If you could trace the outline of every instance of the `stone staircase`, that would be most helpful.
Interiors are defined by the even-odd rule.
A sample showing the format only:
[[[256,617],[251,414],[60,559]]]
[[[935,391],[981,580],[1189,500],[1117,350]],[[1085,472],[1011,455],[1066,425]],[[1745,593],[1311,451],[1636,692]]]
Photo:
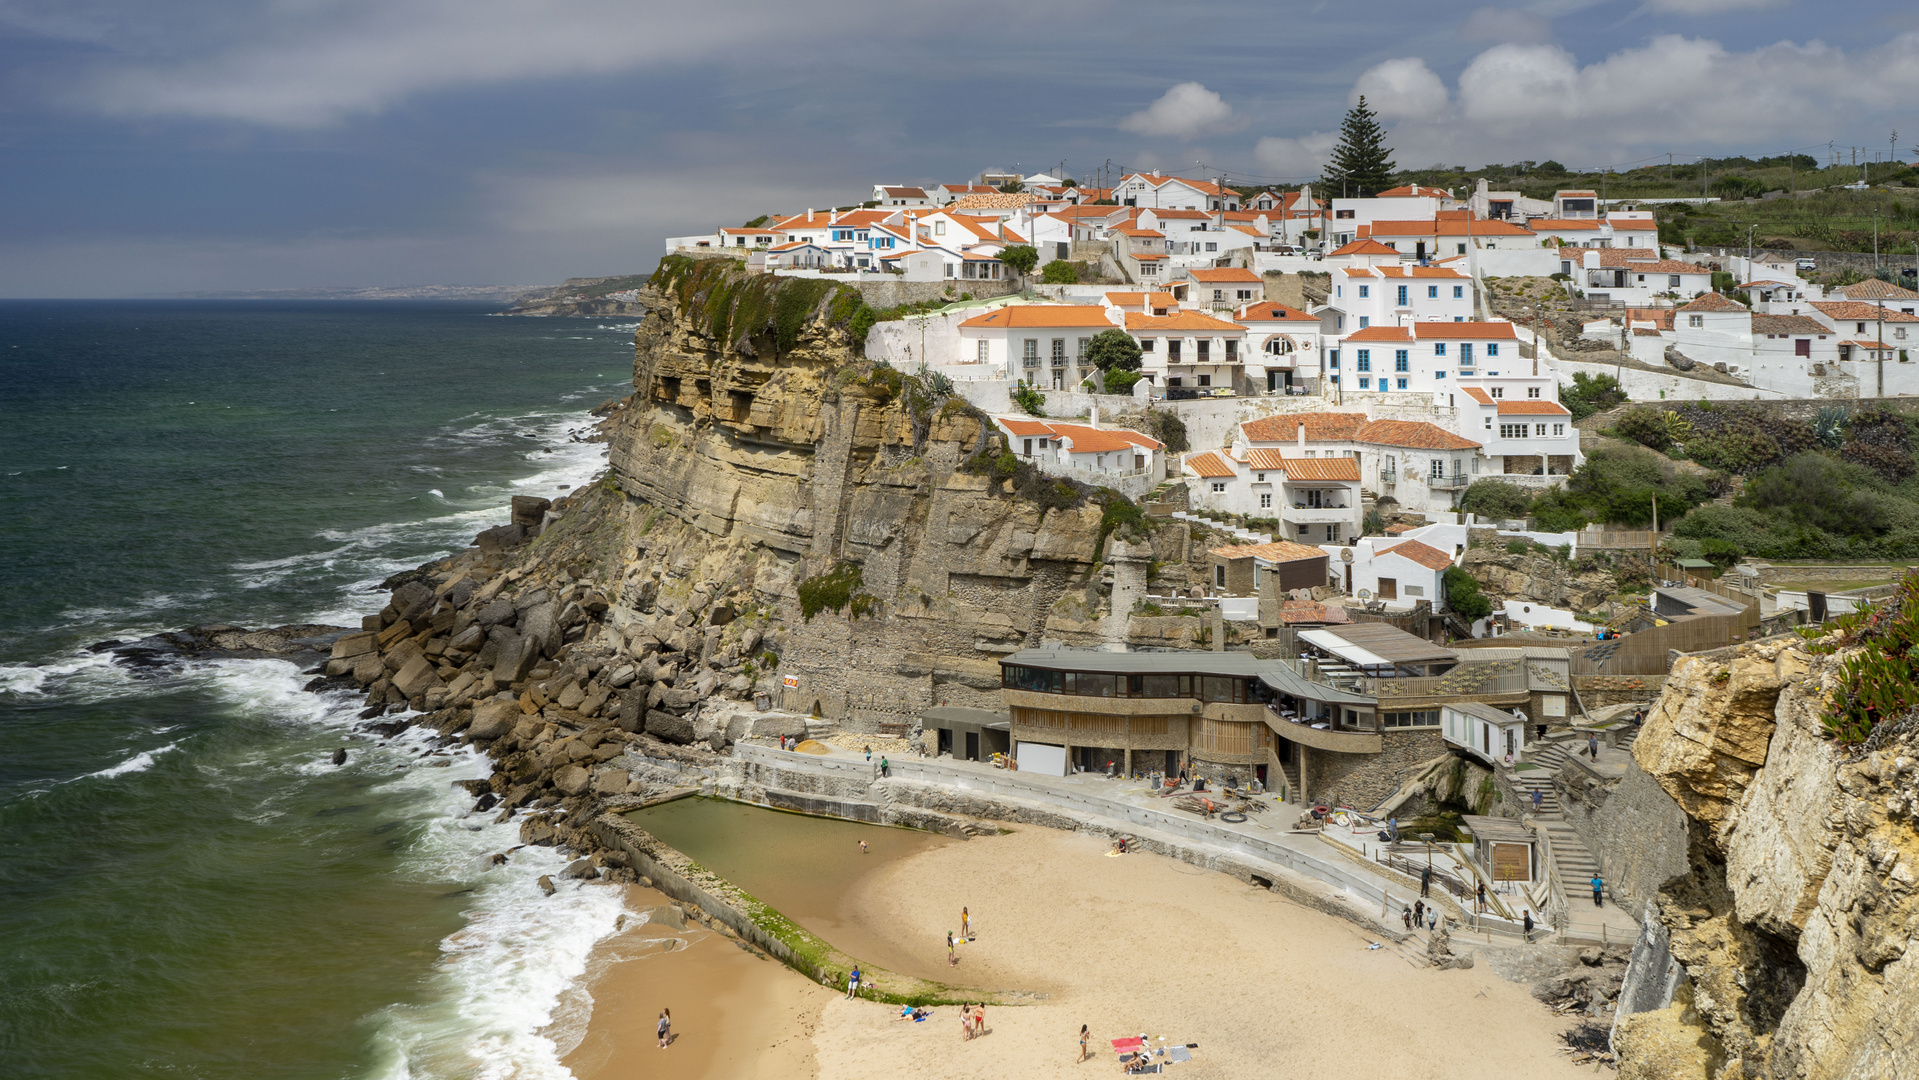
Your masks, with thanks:
[[[1559,881],[1570,903],[1590,895],[1591,879],[1599,867],[1595,857],[1565,820],[1559,797],[1552,784],[1552,777],[1568,760],[1571,751],[1557,742],[1528,746],[1524,756],[1538,768],[1509,773],[1511,781],[1529,808],[1534,790],[1539,792],[1539,805],[1533,816],[1549,836]]]

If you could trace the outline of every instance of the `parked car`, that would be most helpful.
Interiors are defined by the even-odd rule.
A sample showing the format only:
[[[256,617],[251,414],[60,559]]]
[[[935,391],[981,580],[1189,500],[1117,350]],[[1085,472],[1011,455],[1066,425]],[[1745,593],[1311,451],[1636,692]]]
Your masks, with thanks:
[[[1801,258],[1796,261],[1795,267],[1797,271],[1811,271],[1817,269],[1817,265],[1816,260],[1809,258]]]

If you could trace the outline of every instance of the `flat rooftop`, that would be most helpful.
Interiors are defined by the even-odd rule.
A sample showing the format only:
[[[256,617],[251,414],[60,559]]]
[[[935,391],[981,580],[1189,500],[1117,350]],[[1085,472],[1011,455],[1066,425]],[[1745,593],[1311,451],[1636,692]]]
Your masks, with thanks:
[[[1362,622],[1302,632],[1299,638],[1354,662],[1374,666],[1385,664],[1455,662],[1459,660],[1459,653],[1384,623]]]

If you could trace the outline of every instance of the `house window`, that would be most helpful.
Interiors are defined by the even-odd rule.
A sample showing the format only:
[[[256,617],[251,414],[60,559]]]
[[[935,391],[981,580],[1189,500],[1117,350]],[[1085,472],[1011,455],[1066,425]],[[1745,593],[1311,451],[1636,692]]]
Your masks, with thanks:
[[[1211,339],[1200,338],[1197,342],[1197,353],[1196,362],[1201,363],[1207,363],[1210,359],[1210,351]]]
[[[1503,399],[1504,393],[1504,387],[1492,387],[1489,392],[1491,397],[1495,399]]]
[[[1462,255],[1466,254],[1466,244],[1462,243],[1458,243],[1456,246],[1456,253]]]
[[[1359,316],[1359,328],[1362,330],[1370,326],[1370,316]]]
[[[1209,252],[1215,252],[1217,249],[1217,242],[1206,242],[1205,246],[1205,250]]]
[[[1502,439],[1524,439],[1527,434],[1527,424],[1503,424],[1499,425],[1499,434]]]
[[[1340,364],[1340,358],[1339,349],[1328,350],[1328,364],[1330,369],[1338,370]]]
[[[1397,286],[1396,303],[1400,306],[1404,306],[1408,304],[1408,286],[1402,285]]]
[[[1527,393],[1528,399],[1539,399],[1541,396],[1541,388],[1537,387],[1529,387]]]
[[[1023,367],[1036,367],[1038,363],[1038,339],[1024,339],[1023,346]]]
[[[1428,286],[1428,299],[1434,299],[1438,298],[1439,292],[1439,286]]]
[[[1353,219],[1355,216],[1355,211],[1351,209],[1335,210],[1335,219]]]
[[[1262,472],[1256,473],[1256,482],[1265,483],[1267,479],[1266,473]]]
[[[1077,346],[1076,359],[1083,361],[1086,354],[1086,349],[1090,339],[1082,337],[1077,340]]]
[[[1395,362],[1394,370],[1397,372],[1405,372],[1409,371],[1409,355],[1408,350],[1395,350]]]
[[[1366,377],[1361,377],[1359,380],[1359,386],[1361,390],[1366,390],[1370,389],[1370,378]]]
[[[1051,359],[1053,367],[1064,367],[1066,362],[1066,339],[1052,339],[1051,348]]]
[[[1554,437],[1563,437],[1565,433],[1565,425],[1562,423],[1557,423],[1553,425],[1553,433]]]
[[[1485,353],[1488,358],[1497,358],[1499,355],[1499,346],[1495,343],[1487,343]]]
[[[1688,315],[1688,326],[1691,328],[1699,328],[1703,327],[1703,315]]]
[[[987,340],[982,339],[977,342],[977,361],[980,363],[987,363],[989,354],[989,344]]]
[[[1341,524],[1333,523],[1326,526],[1326,538],[1328,543],[1340,543]]]
[[[1141,338],[1139,342],[1142,353],[1151,353],[1156,351],[1156,344],[1158,339],[1150,338]]]
[[[1272,505],[1272,493],[1262,493],[1260,496],[1260,508],[1270,508]]]
[[[1169,364],[1181,363],[1181,354],[1183,342],[1179,339],[1168,339],[1168,346],[1167,355]]]
[[[1252,299],[1252,290],[1242,289],[1237,291],[1237,299],[1244,301]]]
[[[1437,357],[1443,357],[1447,355],[1447,347],[1445,343],[1441,342],[1434,345],[1434,355]]]
[[[1676,275],[1669,275],[1669,287],[1673,289],[1678,289],[1681,285],[1681,276]]]
[[[1235,363],[1238,359],[1238,340],[1228,339],[1225,343],[1225,350],[1226,354],[1225,358],[1227,363]]]
[[[1446,376],[1446,370],[1435,370],[1435,378],[1442,381]]]
[[[1396,380],[1396,388],[1400,390],[1405,390],[1409,388],[1409,380],[1403,377]]]
[[[1364,299],[1369,297],[1369,286],[1365,285],[1358,286],[1358,292],[1359,298]]]
[[[1211,374],[1199,374],[1197,377],[1197,385],[1201,387],[1211,387]]]
[[[941,236],[945,235],[945,226],[946,222],[943,220],[936,220],[934,223],[933,235],[937,236]]]
[[[1547,433],[1547,425],[1543,423],[1534,425],[1535,429],[1534,433],[1536,437],[1545,437]]]
[[[1470,343],[1462,343],[1459,350],[1458,361],[1461,368],[1469,368],[1474,364],[1473,353],[1473,345]]]
[[[1226,484],[1222,481],[1215,481],[1211,483],[1211,490],[1215,493],[1223,493],[1226,489]]]
[[[1356,356],[1357,360],[1357,371],[1364,372],[1370,371],[1370,350],[1366,349],[1357,350]]]

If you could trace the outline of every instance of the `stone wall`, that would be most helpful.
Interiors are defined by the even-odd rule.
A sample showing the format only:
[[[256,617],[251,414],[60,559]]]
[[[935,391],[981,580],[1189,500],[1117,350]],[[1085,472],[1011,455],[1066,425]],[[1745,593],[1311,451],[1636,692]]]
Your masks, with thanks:
[[[1606,782],[1579,768],[1564,768],[1553,779],[1567,823],[1599,861],[1610,892],[1618,904],[1644,919],[1663,885],[1686,871],[1687,820],[1676,801],[1636,763],[1630,763],[1624,776]]]
[[[1305,787],[1308,800],[1316,804],[1343,804],[1366,810],[1380,803],[1398,789],[1402,774],[1447,751],[1439,728],[1389,729],[1382,733],[1382,751],[1377,754],[1345,754],[1307,749]]]

